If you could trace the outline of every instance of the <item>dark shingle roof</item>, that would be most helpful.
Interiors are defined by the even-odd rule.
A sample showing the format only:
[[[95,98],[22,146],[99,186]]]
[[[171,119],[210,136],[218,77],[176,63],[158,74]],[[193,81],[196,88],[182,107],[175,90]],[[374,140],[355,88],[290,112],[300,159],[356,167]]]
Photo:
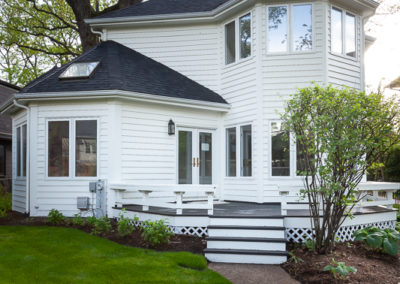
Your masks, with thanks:
[[[0,105],[10,99],[13,93],[17,92],[20,88],[7,82],[0,80]],[[12,124],[11,117],[7,115],[3,114],[0,114],[0,137],[4,138],[5,137],[10,137],[11,139],[12,128]]]
[[[219,103],[227,103],[224,99],[216,93],[179,73],[164,65],[129,48],[113,41],[105,41],[63,66],[58,68],[54,68],[42,76],[33,81],[24,88],[20,93],[39,93],[92,91],[101,90],[118,90],[136,92],[146,94]],[[90,61],[100,61],[99,65],[88,79],[60,80],[59,75],[73,63],[80,62],[87,62]]]
[[[124,9],[119,10],[110,12],[97,17],[95,18],[106,18],[125,17],[142,16],[159,15],[172,14],[185,13],[206,12],[211,11],[225,3],[230,0],[148,0],[150,1],[143,2],[139,4],[130,6]]]

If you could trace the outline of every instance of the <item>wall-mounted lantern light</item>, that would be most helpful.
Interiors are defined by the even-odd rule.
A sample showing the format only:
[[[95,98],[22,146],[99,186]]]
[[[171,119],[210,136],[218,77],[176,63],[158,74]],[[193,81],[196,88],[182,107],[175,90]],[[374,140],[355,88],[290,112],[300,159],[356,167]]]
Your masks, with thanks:
[[[168,134],[170,135],[174,135],[175,133],[175,124],[172,119],[170,119],[168,125]]]

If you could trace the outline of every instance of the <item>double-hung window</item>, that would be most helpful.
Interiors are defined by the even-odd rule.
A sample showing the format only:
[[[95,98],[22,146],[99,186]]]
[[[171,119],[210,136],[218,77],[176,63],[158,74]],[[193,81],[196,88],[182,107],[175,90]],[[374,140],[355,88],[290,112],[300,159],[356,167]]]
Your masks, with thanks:
[[[312,4],[294,4],[292,5],[270,6],[268,8],[268,22],[267,49],[269,53],[307,51],[312,50],[313,45],[312,14]]]
[[[338,8],[332,7],[331,12],[331,52],[341,54],[351,57],[356,57],[356,17],[352,14]]]
[[[97,120],[83,120],[77,119],[75,120],[70,120],[48,121],[48,152],[47,156],[48,164],[48,177],[97,177]]]
[[[237,176],[237,172],[240,172],[240,176],[244,177],[248,177],[252,176],[252,125],[242,125],[244,126],[227,128],[226,131],[226,176],[231,177]],[[239,144],[236,142],[239,141]]]
[[[26,177],[27,167],[27,125],[25,124],[16,128],[16,176],[19,177]]]
[[[251,13],[249,13],[236,19],[230,22],[225,25],[225,64],[233,63],[239,59],[243,59],[251,56],[251,40],[252,42],[251,33]]]

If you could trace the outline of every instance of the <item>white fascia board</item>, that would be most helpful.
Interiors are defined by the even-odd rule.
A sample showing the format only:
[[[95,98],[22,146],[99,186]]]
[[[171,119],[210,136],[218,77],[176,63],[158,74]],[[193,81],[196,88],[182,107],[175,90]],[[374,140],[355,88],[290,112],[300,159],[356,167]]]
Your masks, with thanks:
[[[122,26],[128,26],[138,24],[149,24],[149,25],[161,23],[208,23],[213,22],[217,20],[226,13],[237,8],[242,5],[248,5],[256,3],[257,0],[231,0],[211,11],[204,12],[182,13],[159,15],[138,16],[120,17],[109,18],[87,19],[83,20],[92,27],[99,27]]]
[[[117,90],[102,90],[98,91],[70,92],[42,93],[26,93],[16,94],[14,98],[20,102],[31,101],[42,101],[51,99],[52,101],[56,100],[71,99],[104,99],[113,98],[126,99],[136,101],[169,105],[185,107],[190,108],[207,110],[221,112],[228,112],[231,107],[229,104],[211,102],[187,99],[170,97],[125,91]],[[2,111],[1,107],[0,111]]]

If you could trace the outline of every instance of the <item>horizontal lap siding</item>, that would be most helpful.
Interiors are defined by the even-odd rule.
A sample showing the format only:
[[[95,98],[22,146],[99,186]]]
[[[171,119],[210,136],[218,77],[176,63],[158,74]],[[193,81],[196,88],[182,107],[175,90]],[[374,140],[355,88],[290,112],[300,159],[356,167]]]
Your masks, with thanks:
[[[279,190],[284,190],[290,186],[292,191],[290,194],[293,198],[298,192],[292,188],[300,187],[302,183],[298,178],[291,177],[280,179],[270,177],[271,156],[270,147],[270,124],[272,120],[279,120],[280,116],[285,104],[289,97],[296,92],[297,88],[302,88],[310,86],[314,82],[322,85],[325,81],[325,55],[324,51],[325,37],[324,35],[326,3],[314,2],[313,45],[313,52],[303,52],[284,54],[275,54],[267,53],[266,46],[267,46],[266,35],[263,39],[262,81],[263,103],[263,123],[264,127],[263,140],[263,191],[262,198],[264,202],[279,202]],[[267,35],[266,24],[263,27],[263,34]]]
[[[37,141],[35,149],[31,149],[34,163],[31,170],[32,176],[32,188],[35,190],[31,196],[32,200],[33,208],[31,208],[32,215],[42,216],[47,215],[49,210],[55,208],[62,211],[64,215],[71,216],[79,211],[77,208],[77,197],[86,196],[90,198],[90,203],[95,203],[95,196],[89,193],[89,181],[96,181],[96,177],[80,179],[78,178],[47,178],[46,151],[47,147],[46,134],[46,122],[50,119],[70,119],[75,118],[92,119],[98,119],[98,165],[99,172],[97,177],[107,179],[110,166],[109,161],[110,155],[109,155],[113,139],[110,134],[110,108],[106,100],[101,102],[81,103],[66,103],[44,104],[37,107],[36,117],[31,117],[36,121],[37,129],[36,133],[31,133],[36,136]]]
[[[198,25],[200,26],[178,27],[152,28],[132,29],[127,30],[119,29],[108,30],[107,37],[110,40],[114,40],[135,50],[183,74],[193,80],[217,92],[219,91],[219,68],[218,64],[219,58],[218,49],[216,48],[218,41],[218,36],[217,27],[213,25]]]
[[[225,177],[223,183],[224,189],[223,197],[225,200],[248,201],[257,201],[259,185],[256,179],[260,174],[257,164],[260,157],[259,151],[260,147],[257,143],[259,132],[259,127],[257,123],[257,76],[256,37],[258,36],[256,30],[257,25],[256,10],[252,9],[252,54],[250,58],[243,59],[230,65],[225,66],[225,55],[224,26],[220,26],[220,60],[222,68],[221,71],[221,94],[231,105],[231,110],[225,115],[224,122],[225,127],[250,124],[252,125],[252,177]],[[225,176],[225,164],[220,171]],[[225,136],[221,143],[225,149],[224,140],[225,142]],[[223,162],[226,163],[225,156]],[[240,175],[240,172],[236,174]]]

